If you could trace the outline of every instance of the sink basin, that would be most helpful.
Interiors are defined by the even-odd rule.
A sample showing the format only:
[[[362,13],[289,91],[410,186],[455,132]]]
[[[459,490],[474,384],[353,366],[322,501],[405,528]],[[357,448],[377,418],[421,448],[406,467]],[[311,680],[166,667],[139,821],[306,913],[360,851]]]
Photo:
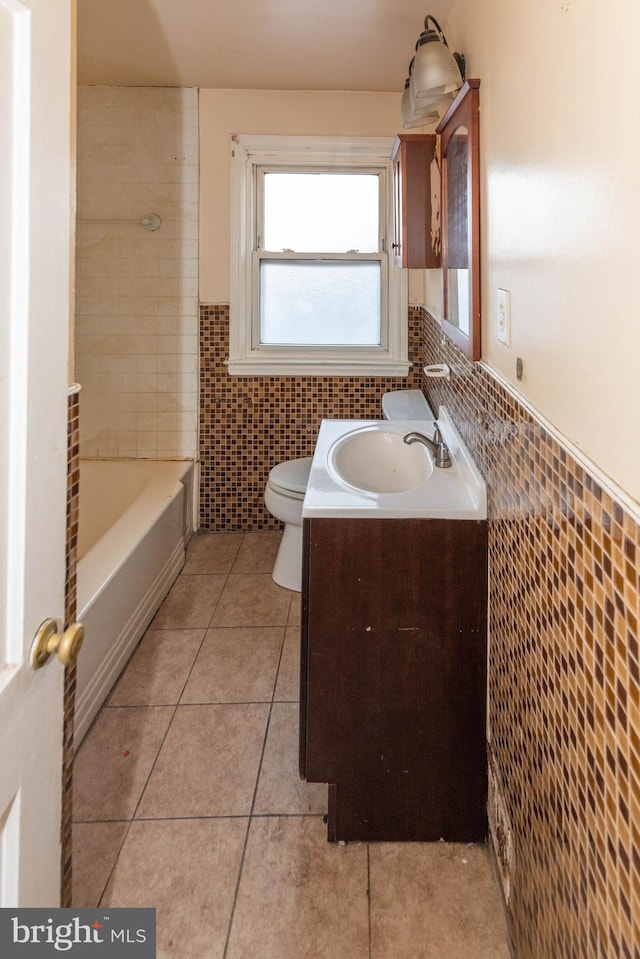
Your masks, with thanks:
[[[413,430],[432,437],[434,429],[434,420],[323,420],[320,427],[303,505],[303,519],[322,518],[407,518],[486,519],[486,486],[446,409],[443,405],[439,411],[438,423],[453,460],[450,468],[435,468],[430,452],[420,443],[408,445],[403,442],[403,436]]]
[[[427,481],[433,470],[432,461],[425,447],[419,444],[404,444],[403,435],[388,429],[370,427],[356,430],[347,434],[334,443],[329,452],[328,467],[334,478],[358,490],[375,493],[397,493],[412,489]]]

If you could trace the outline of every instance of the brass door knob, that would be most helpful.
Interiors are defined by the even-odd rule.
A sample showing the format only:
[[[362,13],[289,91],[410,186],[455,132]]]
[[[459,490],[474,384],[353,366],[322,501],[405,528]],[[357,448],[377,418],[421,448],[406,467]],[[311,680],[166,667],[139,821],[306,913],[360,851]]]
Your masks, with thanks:
[[[84,626],[80,623],[75,623],[70,626],[62,634],[58,634],[57,622],[53,619],[47,619],[42,623],[37,632],[30,651],[30,663],[34,669],[41,668],[51,656],[57,653],[60,662],[65,665],[75,662],[83,642],[85,633]]]

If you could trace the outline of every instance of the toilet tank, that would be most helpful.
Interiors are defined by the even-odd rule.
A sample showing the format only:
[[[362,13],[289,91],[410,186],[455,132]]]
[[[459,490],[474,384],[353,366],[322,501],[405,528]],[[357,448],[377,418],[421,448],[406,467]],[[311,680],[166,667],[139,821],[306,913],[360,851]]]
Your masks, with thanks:
[[[385,419],[394,420],[435,420],[436,418],[421,390],[416,389],[412,390],[403,390],[387,392],[382,397],[382,411]]]

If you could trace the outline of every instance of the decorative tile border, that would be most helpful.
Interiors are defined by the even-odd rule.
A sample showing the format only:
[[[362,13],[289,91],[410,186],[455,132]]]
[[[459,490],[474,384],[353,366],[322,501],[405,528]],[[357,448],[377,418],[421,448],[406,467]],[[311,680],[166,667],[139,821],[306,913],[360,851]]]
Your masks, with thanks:
[[[413,309],[409,313],[409,358],[413,365],[408,378],[290,377],[230,377],[227,372],[229,307],[225,305],[200,307],[200,393],[201,525],[204,529],[230,530],[277,529],[280,525],[266,510],[263,503],[264,489],[271,466],[288,459],[312,455],[322,418],[381,418],[381,395],[390,389],[419,388],[421,377],[420,357],[422,333],[422,311]]]
[[[79,392],[73,391],[68,398],[67,445],[67,489],[65,571],[65,629],[75,621],[77,612],[77,553],[79,497],[79,452],[80,434],[79,411]],[[61,906],[71,907],[72,863],[71,859],[72,837],[72,806],[73,746],[76,676],[76,665],[65,666],[63,702],[63,778],[61,836]]]
[[[582,959],[601,956],[637,956],[640,940],[640,670],[638,635],[640,612],[640,526],[486,369],[468,362],[442,335],[439,324],[425,313],[424,363],[449,363],[452,380],[431,380],[426,391],[432,407],[448,406],[488,483],[490,588],[489,727],[492,754],[498,767],[515,850],[508,915],[510,931],[519,959]]]

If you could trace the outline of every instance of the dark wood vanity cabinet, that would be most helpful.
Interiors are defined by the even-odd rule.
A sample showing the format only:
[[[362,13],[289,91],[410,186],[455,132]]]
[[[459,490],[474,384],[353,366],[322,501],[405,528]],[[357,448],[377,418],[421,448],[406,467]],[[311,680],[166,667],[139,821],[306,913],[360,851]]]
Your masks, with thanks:
[[[487,522],[407,519],[304,519],[303,604],[301,679],[300,771],[305,780],[329,783],[328,840],[483,841],[486,837],[486,743]]]
[[[432,236],[432,163],[436,154],[436,136],[432,134],[398,134],[392,154],[394,206],[394,233],[392,245],[396,266],[419,269],[440,267],[439,227]]]

